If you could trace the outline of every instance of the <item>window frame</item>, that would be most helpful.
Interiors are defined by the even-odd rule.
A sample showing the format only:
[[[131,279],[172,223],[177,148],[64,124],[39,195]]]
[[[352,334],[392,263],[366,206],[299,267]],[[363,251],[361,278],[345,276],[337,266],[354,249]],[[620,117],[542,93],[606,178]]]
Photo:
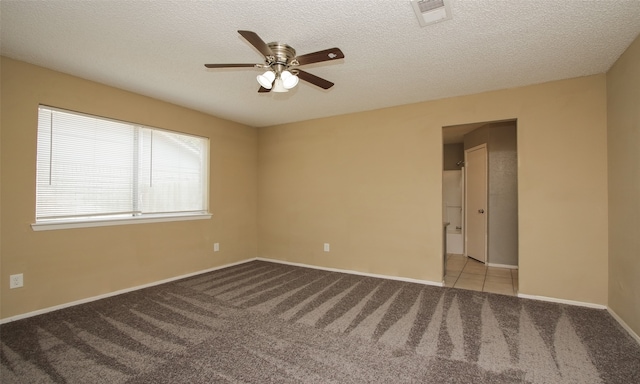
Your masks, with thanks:
[[[134,224],[142,224],[164,222],[201,220],[210,219],[212,215],[209,210],[210,184],[210,138],[194,134],[174,130],[164,129],[136,123],[55,107],[39,103],[37,111],[43,108],[91,118],[111,121],[126,124],[140,128],[166,132],[200,138],[206,140],[206,152],[202,160],[205,166],[204,172],[201,176],[205,179],[202,185],[204,189],[202,199],[204,206],[203,211],[191,211],[137,214],[129,216],[98,216],[80,216],[68,218],[36,219],[35,210],[37,198],[37,191],[34,195],[34,220],[31,224],[32,231],[40,231],[66,229],[109,226],[114,226]],[[39,178],[35,177],[36,185]],[[36,128],[37,134],[39,134],[39,128]],[[37,120],[39,125],[39,116]]]

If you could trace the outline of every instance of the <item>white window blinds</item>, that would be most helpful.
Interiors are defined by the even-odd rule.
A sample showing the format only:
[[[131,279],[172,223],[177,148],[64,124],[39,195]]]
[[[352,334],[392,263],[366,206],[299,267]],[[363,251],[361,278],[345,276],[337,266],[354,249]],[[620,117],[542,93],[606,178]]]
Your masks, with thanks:
[[[46,107],[40,105],[38,123],[36,209],[36,221],[106,217],[118,218],[175,213],[207,212],[208,174],[208,139]]]

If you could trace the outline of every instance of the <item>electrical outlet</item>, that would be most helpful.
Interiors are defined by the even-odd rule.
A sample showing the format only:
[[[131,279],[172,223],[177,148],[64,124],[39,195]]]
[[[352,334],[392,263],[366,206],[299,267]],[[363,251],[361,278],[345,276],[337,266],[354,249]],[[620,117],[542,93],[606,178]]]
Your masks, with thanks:
[[[220,244],[218,243],[214,243],[214,252],[218,252],[220,249]]]
[[[330,244],[328,243],[324,243],[324,252],[330,252]]]
[[[10,285],[10,289],[18,288],[23,287],[23,274],[17,274],[13,275],[10,275],[9,283]]]

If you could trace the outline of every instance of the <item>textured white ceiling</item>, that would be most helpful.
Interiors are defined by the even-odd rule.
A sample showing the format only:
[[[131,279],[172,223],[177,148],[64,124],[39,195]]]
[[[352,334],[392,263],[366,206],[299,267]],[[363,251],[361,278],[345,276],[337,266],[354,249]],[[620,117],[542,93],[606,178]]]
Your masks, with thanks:
[[[452,20],[421,28],[408,0],[325,0],[95,1],[50,1],[2,0],[0,4],[1,54],[6,56],[167,101],[256,127],[304,120],[600,73],[606,72],[640,32],[640,0],[451,0]],[[341,47],[346,59],[302,67],[308,71],[337,84],[326,91],[301,81],[295,89],[285,94],[257,94],[256,68],[205,70],[203,63],[261,63],[262,56],[236,32],[241,29],[255,31],[265,42],[278,41],[294,46],[299,55],[333,47]]]

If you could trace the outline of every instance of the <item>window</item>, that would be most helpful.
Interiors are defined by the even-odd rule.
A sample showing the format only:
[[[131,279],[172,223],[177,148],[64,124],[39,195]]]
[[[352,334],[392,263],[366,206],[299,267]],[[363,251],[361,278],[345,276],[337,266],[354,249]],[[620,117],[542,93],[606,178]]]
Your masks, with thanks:
[[[47,229],[47,225],[56,227],[62,224],[64,228],[94,224],[99,225],[110,225],[147,220],[208,218],[208,157],[209,143],[207,138],[184,134],[47,107],[40,105],[38,119],[36,207],[36,222],[33,226],[34,230]]]

